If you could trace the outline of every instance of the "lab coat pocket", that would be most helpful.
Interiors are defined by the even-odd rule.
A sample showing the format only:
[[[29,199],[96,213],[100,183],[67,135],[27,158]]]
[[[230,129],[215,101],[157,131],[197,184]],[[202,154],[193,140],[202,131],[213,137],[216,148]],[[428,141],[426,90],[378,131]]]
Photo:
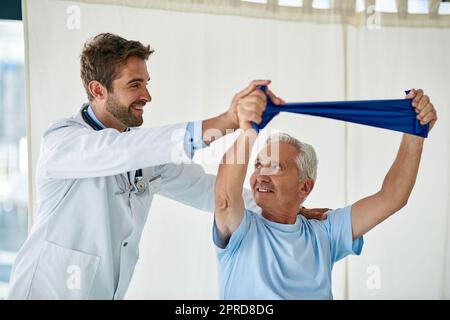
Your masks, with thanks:
[[[60,246],[51,242],[45,241],[41,251],[40,255],[30,289],[28,299],[88,299],[93,285],[100,261],[100,257],[98,256],[66,248]]]

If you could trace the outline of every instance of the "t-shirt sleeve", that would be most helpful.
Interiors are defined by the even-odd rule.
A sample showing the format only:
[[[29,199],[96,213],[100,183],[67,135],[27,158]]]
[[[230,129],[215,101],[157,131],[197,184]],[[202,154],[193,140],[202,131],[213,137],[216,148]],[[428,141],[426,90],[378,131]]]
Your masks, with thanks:
[[[219,259],[226,255],[231,255],[238,250],[241,245],[242,241],[250,228],[251,212],[245,209],[243,217],[237,229],[233,233],[230,238],[225,248],[220,248],[220,241],[217,233],[217,229],[215,220],[214,218],[213,231],[213,240]]]
[[[328,213],[328,217],[325,221],[324,220],[331,246],[331,258],[333,263],[345,257],[350,254],[358,255],[361,253],[364,241],[362,236],[353,241],[351,215],[351,205],[344,208],[334,210]]]

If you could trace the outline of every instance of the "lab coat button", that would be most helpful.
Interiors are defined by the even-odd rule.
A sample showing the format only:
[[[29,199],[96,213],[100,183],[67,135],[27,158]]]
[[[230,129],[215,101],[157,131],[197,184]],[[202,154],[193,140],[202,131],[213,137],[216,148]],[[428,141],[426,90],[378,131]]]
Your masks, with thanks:
[[[128,244],[128,242],[124,242],[123,245],[123,247],[126,247]]]

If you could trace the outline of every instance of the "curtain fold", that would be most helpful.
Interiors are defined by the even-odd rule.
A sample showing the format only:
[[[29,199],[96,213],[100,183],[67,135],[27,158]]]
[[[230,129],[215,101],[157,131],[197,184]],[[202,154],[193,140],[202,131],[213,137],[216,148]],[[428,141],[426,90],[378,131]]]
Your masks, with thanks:
[[[145,9],[153,9],[184,12],[201,13],[223,15],[231,15],[254,18],[301,22],[307,22],[325,24],[347,24],[358,27],[365,27],[375,22],[381,26],[432,28],[450,28],[450,15],[440,15],[436,14],[437,5],[429,7],[436,8],[428,14],[410,14],[406,11],[399,11],[399,13],[375,12],[375,1],[365,1],[365,9],[360,11],[356,11],[356,0],[339,0],[331,1],[332,7],[328,9],[320,9],[305,5],[307,1],[303,0],[303,6],[287,6],[279,5],[277,1],[269,0],[264,3],[260,3],[237,0],[77,0],[81,3],[112,5]],[[397,0],[398,8],[407,8],[407,0]],[[58,0],[62,1],[72,1],[70,0]]]

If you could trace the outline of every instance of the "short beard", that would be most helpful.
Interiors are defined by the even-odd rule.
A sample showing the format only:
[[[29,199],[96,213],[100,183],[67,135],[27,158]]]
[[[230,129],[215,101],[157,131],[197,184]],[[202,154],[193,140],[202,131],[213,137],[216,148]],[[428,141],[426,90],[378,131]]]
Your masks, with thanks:
[[[137,117],[133,116],[132,112],[131,107],[134,103],[128,107],[121,103],[111,94],[106,101],[106,110],[114,117],[127,127],[137,127],[142,125],[143,121],[142,117]]]

